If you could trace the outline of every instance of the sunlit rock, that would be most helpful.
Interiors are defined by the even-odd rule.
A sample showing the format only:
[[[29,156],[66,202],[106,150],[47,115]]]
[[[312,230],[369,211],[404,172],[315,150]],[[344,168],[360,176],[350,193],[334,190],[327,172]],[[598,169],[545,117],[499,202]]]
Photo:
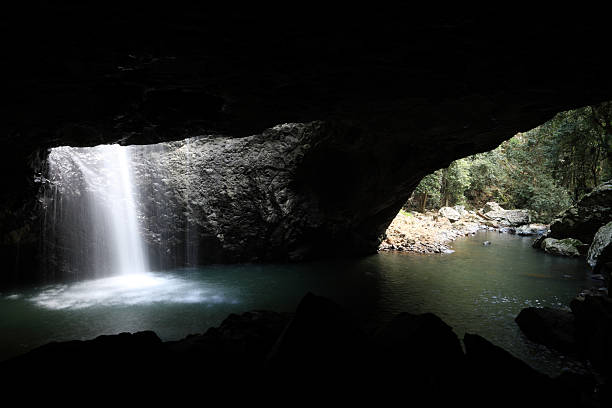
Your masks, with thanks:
[[[461,219],[461,214],[455,208],[451,207],[443,207],[439,209],[438,213],[442,216],[446,218],[451,222],[455,222]]]
[[[581,254],[578,248],[583,245],[579,240],[571,238],[562,239],[560,240],[552,238],[546,238],[541,242],[540,247],[548,253],[555,255],[568,256],[570,257],[575,256],[580,256]]]

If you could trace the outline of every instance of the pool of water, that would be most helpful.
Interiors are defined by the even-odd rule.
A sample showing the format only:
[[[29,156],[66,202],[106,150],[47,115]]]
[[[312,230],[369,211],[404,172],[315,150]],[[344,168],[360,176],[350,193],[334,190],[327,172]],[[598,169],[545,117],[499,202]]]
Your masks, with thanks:
[[[48,342],[72,339],[89,339],[102,334],[112,334],[127,331],[153,330],[164,340],[180,339],[191,333],[202,333],[209,327],[218,325],[228,314],[257,309],[293,311],[302,296],[309,291],[332,298],[350,310],[366,329],[373,329],[403,311],[414,313],[433,312],[447,322],[461,338],[465,332],[476,333],[503,347],[536,368],[554,375],[571,362],[559,355],[526,340],[513,320],[521,309],[528,306],[564,307],[581,289],[597,285],[589,279],[589,269],[584,260],[551,256],[531,248],[532,239],[484,231],[471,238],[461,238],[454,242],[455,253],[430,255],[386,252],[355,260],[339,260],[292,264],[256,264],[218,265],[96,280],[31,288],[0,294],[0,361]],[[484,240],[491,241],[492,245],[482,246]]]

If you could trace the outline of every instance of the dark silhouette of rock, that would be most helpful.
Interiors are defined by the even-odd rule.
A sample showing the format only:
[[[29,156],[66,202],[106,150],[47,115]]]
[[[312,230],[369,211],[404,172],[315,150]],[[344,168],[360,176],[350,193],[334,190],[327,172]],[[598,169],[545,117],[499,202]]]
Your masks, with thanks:
[[[465,391],[461,376],[465,370],[465,357],[460,342],[453,330],[436,315],[429,313],[417,315],[406,313],[401,313],[375,333],[374,340],[374,371],[380,373],[378,380],[388,384],[396,384],[399,388],[403,384],[410,384],[413,395],[428,396],[433,401],[443,400],[451,395],[458,397]],[[445,390],[446,395],[439,394],[440,390]]]
[[[5,377],[8,373],[17,377],[26,376],[33,382],[65,382],[66,378],[75,377],[74,383],[85,383],[89,377],[93,382],[102,377],[111,376],[117,381],[135,374],[162,375],[158,372],[164,365],[166,358],[166,351],[164,345],[154,332],[150,331],[132,333],[122,333],[115,335],[105,335],[99,336],[92,340],[81,341],[77,340],[62,342],[53,342],[35,349],[25,354],[6,361],[0,364],[0,377]]]
[[[575,317],[576,329],[576,337],[578,346],[582,352],[592,363],[597,368],[603,372],[608,373],[612,372],[612,298],[605,296],[596,296],[586,295],[584,299],[576,298],[571,301],[570,306]]]
[[[545,406],[577,406],[581,396],[577,390],[564,388],[551,378],[538,372],[525,363],[499,347],[494,345],[482,337],[474,334],[466,333],[463,340],[466,350],[470,382],[477,385],[472,395],[474,403],[478,406],[490,405],[492,401],[498,401],[504,406],[510,406],[526,404],[532,406],[543,404]]]
[[[231,314],[223,321],[219,327],[209,329],[203,334],[191,335],[182,340],[165,343],[168,351],[174,358],[173,365],[180,366],[191,361],[205,361],[212,375],[228,371],[232,373],[248,371],[252,371],[254,367],[260,368],[280,335],[290,319],[290,315],[267,311],[253,311],[240,314]]]
[[[575,328],[574,315],[569,311],[544,307],[542,308],[530,307],[521,310],[515,320],[525,335],[531,340],[566,353],[575,353],[577,350],[575,336]]]
[[[329,299],[308,293],[300,302],[293,317],[285,329],[272,350],[268,359],[268,367],[274,372],[286,372],[302,376],[306,376],[315,373],[320,377],[315,381],[323,381],[330,376],[361,372],[364,364],[364,352],[367,342],[367,338],[364,332],[357,326],[348,312]]]

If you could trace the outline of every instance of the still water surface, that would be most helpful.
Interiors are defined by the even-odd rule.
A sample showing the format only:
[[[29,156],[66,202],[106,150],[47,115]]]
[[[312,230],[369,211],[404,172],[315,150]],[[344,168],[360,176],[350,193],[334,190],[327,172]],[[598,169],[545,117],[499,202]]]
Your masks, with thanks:
[[[526,340],[513,320],[521,309],[528,306],[564,307],[581,289],[596,285],[588,278],[589,270],[584,260],[551,256],[530,248],[534,239],[483,231],[473,237],[457,239],[452,247],[457,252],[450,254],[422,255],[402,253],[383,253],[356,260],[340,260],[293,264],[258,264],[218,265],[88,281],[66,285],[53,285],[0,294],[0,361],[53,340],[85,339],[126,331],[154,330],[163,340],[176,340],[219,324],[228,314],[257,309],[293,311],[302,296],[309,291],[329,297],[351,310],[366,329],[373,329],[403,311],[414,313],[433,312],[452,326],[460,338],[467,332],[476,333],[503,347],[536,368],[551,374],[557,373],[568,364],[566,359]],[[481,244],[486,240],[493,242],[489,247]]]

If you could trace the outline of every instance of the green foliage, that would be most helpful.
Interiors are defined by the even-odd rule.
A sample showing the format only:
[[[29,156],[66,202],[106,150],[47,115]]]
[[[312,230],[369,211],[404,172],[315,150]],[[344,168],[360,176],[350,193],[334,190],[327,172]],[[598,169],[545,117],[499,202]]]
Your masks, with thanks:
[[[427,208],[437,208],[441,206],[463,204],[473,208],[480,208],[488,201],[496,201],[506,208],[525,208],[531,210],[534,220],[547,222],[600,183],[612,177],[612,101],[602,104],[560,113],[548,122],[528,132],[518,134],[492,151],[475,155],[453,162],[448,168],[439,170],[424,177],[405,208],[417,208],[422,211]]]
[[[441,184],[441,198],[444,206],[464,204],[465,202],[464,192],[470,187],[470,165],[469,160],[461,159],[454,162],[447,168],[442,171]]]

